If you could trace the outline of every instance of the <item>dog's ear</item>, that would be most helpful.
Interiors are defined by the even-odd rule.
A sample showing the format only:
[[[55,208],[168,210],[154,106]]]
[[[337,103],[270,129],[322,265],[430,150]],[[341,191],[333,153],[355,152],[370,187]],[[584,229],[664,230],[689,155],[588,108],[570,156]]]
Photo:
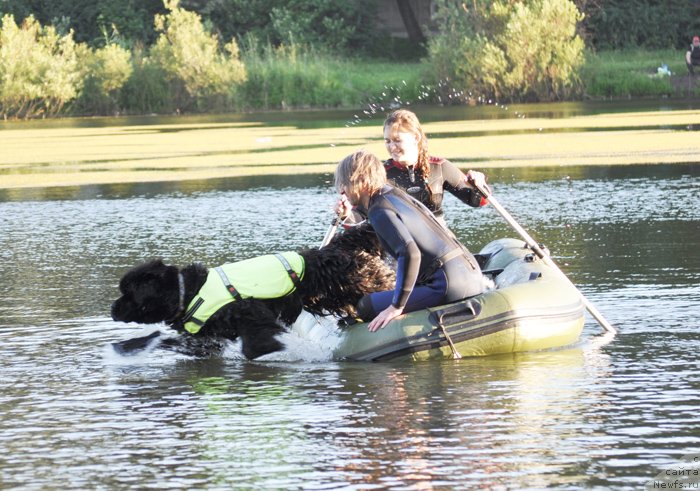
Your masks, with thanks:
[[[156,258],[145,263],[140,269],[144,280],[172,280],[179,270],[176,266],[166,265],[161,258]]]
[[[161,258],[157,258],[147,261],[144,265],[146,270],[150,272],[158,272],[163,270],[168,267]]]
[[[139,284],[145,283],[151,281],[157,281],[165,277],[165,273],[170,267],[165,264],[161,258],[149,260],[134,267],[124,274],[120,281],[120,289],[123,293],[128,285]]]

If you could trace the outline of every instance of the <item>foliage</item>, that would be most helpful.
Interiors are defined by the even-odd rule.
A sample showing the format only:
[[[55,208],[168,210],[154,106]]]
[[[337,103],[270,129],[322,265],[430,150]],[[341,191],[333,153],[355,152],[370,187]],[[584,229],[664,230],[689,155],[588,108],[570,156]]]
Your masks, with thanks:
[[[389,105],[395,97],[416,100],[421,77],[420,65],[379,62],[341,58],[322,52],[317,52],[295,44],[275,47],[270,44],[259,46],[249,40],[244,44],[243,57],[248,73],[248,79],[241,89],[239,105],[247,109],[278,109],[320,107],[351,107],[366,103]],[[361,65],[362,71],[356,68]]]
[[[142,46],[137,46],[132,52],[132,74],[120,91],[119,100],[120,107],[129,112],[139,114],[173,112],[176,107],[170,90],[170,86],[166,80],[166,75],[160,67],[151,62]]]
[[[5,118],[10,117],[26,118],[40,116],[52,116],[58,114],[66,103],[74,99],[82,87],[82,76],[79,59],[86,51],[74,42],[71,32],[60,36],[54,27],[43,27],[31,16],[26,18],[20,27],[11,15],[5,15],[2,19],[2,26],[0,32],[0,112]]]
[[[667,63],[673,74],[685,74],[687,70],[681,54],[673,50],[659,51],[635,50],[631,51],[603,52],[587,54],[587,62],[582,71],[582,79],[586,88],[586,94],[591,97],[617,98],[624,97],[669,96],[675,93],[668,76],[660,77],[656,75],[657,68],[663,64]]]
[[[131,52],[116,44],[109,44],[103,48],[92,51],[86,50],[86,70],[83,89],[77,102],[75,109],[82,114],[107,114],[119,111],[119,104],[118,100],[120,91],[132,75],[133,69],[131,58]]]
[[[189,109],[193,103],[200,108],[208,104],[210,109],[218,100],[228,100],[234,87],[246,79],[245,67],[239,58],[238,44],[233,39],[221,49],[217,37],[207,32],[198,14],[184,10],[178,6],[178,0],[165,0],[165,6],[170,12],[166,15],[157,15],[155,19],[156,29],[160,34],[150,53],[153,61],[163,72],[170,83],[178,109]]]
[[[475,0],[470,8],[453,0],[441,0],[438,5],[438,21],[442,30],[429,41],[429,59],[439,80],[449,80],[452,90],[458,88],[475,96],[493,97],[499,100],[553,100],[569,97],[578,90],[577,72],[583,61],[583,41],[576,33],[576,25],[582,16],[570,0],[534,0],[515,2],[504,0],[491,2]]]
[[[243,0],[182,0],[208,15],[187,11],[175,0],[166,0],[154,24],[157,40],[151,45],[124,37],[122,17],[113,14],[120,24],[107,29],[108,18],[104,18],[100,38],[91,45],[76,42],[70,29],[75,18],[54,18],[55,26],[43,27],[40,21],[29,15],[18,25],[10,14],[3,17],[0,32],[0,113],[5,117],[41,117],[65,114],[165,113],[183,111],[220,111],[325,107],[364,108],[353,124],[393,107],[421,103],[461,103],[466,99],[543,100],[585,95],[589,97],[624,97],[692,95],[693,86],[685,79],[684,50],[653,51],[640,49],[614,52],[589,50],[583,65],[582,42],[574,30],[581,17],[568,0],[471,0],[465,4],[454,0],[439,0],[438,20],[443,31],[430,40],[429,57],[424,63],[403,64],[337,53],[354,49],[351,23],[363,23],[363,15],[343,23],[331,16],[326,27],[339,33],[329,45],[319,37],[325,27],[306,21],[314,15],[303,8],[330,8],[336,1],[308,0],[249,0],[244,8]],[[254,33],[238,37],[243,50],[239,54],[236,33],[223,17],[214,23],[219,8],[240,6],[239,23],[253,22],[256,13],[262,15]],[[616,1],[577,0],[591,15],[606,6],[613,13]],[[54,3],[44,1],[30,2],[0,0],[1,8],[25,6],[27,11]],[[657,77],[656,68],[666,63],[677,77]],[[215,32],[229,32],[230,42],[224,46]],[[105,13],[107,0],[96,0],[92,6]],[[136,0],[115,0],[114,5],[136,6]],[[82,1],[56,0],[55,5],[77,5]],[[291,8],[305,14],[293,17]]]
[[[583,24],[585,34],[591,47],[604,50],[617,49],[635,49],[644,48],[651,49],[686,48],[694,34],[700,33],[700,3],[695,0],[576,0],[585,16]]]
[[[236,38],[239,42],[243,36],[253,35],[262,42],[277,45],[290,43],[310,45],[317,50],[330,50],[337,54],[353,53],[380,57],[393,49],[396,39],[386,39],[377,20],[377,0],[358,0],[351,2],[340,0],[181,0],[180,7],[199,14],[223,39]],[[694,34],[700,33],[700,2],[696,0],[573,0],[584,16],[578,29],[588,46],[596,49],[685,48]],[[53,25],[61,35],[73,29],[75,41],[88,43],[92,48],[104,46],[104,32],[118,31],[126,46],[152,45],[157,37],[153,22],[154,15],[167,13],[161,0],[0,0],[0,14],[12,14],[19,24],[31,14],[41,25]],[[480,0],[463,1],[471,13],[493,2]],[[500,1],[512,6],[523,0]]]
[[[226,38],[252,36],[262,43],[275,46],[286,45],[300,45],[312,48],[317,51],[328,51],[336,54],[365,53],[372,49],[379,36],[376,21],[377,0],[358,0],[350,2],[343,0],[182,0],[182,7],[199,13],[205,18]]]
[[[130,45],[138,42],[150,44],[155,40],[155,32],[153,26],[153,15],[164,12],[162,0],[0,0],[0,12],[11,14],[20,21],[31,15],[42,25],[54,25],[62,34],[73,29],[75,42],[85,42],[93,46],[101,46],[104,40],[103,32],[110,32],[115,28]]]
[[[241,92],[242,99],[241,103],[247,107],[263,109],[318,106],[333,107],[343,104],[344,93],[340,89],[340,81],[329,68],[335,61],[323,55],[318,55],[305,51],[298,45],[273,47],[270,43],[263,48],[252,46],[249,42],[244,58],[249,77]]]

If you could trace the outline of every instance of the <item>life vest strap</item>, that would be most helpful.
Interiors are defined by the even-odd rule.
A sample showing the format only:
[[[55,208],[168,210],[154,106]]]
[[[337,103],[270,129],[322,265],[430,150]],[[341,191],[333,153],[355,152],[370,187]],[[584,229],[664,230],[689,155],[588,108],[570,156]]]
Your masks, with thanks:
[[[295,287],[299,287],[301,282],[299,277],[297,273],[293,269],[290,264],[287,260],[283,255],[279,253],[274,253],[275,257],[281,262],[283,266],[286,270]]]
[[[240,301],[242,298],[240,294],[236,289],[231,283],[227,276],[221,267],[216,267],[215,270],[219,275],[223,283],[228,291],[235,300]]]
[[[192,318],[200,306],[204,303],[204,298],[203,300],[200,296],[191,307],[185,314],[182,320],[183,325],[191,321],[192,321],[201,326],[202,324],[199,320]]]

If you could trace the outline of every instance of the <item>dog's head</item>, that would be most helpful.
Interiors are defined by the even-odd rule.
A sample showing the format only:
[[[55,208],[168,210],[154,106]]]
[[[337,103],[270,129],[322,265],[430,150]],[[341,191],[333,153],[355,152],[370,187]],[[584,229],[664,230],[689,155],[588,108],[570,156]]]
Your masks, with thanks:
[[[180,302],[179,271],[177,267],[165,265],[160,259],[150,261],[135,267],[129,271],[121,278],[119,286],[121,296],[112,304],[111,311],[112,318],[116,321],[141,323],[148,324],[161,322],[174,317],[179,312]]]

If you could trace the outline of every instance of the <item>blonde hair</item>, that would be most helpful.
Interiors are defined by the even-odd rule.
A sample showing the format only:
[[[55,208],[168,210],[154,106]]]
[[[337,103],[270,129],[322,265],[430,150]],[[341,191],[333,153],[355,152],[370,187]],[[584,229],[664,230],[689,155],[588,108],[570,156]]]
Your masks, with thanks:
[[[384,128],[390,128],[392,136],[402,131],[414,134],[418,137],[418,159],[415,168],[423,177],[427,181],[429,177],[430,173],[427,138],[415,113],[405,109],[400,109],[393,112],[385,119]]]
[[[383,164],[376,155],[364,149],[360,149],[344,158],[337,166],[335,172],[335,186],[338,192],[342,192],[344,188],[359,191],[366,191],[372,194],[382,188],[386,183],[386,172]]]

